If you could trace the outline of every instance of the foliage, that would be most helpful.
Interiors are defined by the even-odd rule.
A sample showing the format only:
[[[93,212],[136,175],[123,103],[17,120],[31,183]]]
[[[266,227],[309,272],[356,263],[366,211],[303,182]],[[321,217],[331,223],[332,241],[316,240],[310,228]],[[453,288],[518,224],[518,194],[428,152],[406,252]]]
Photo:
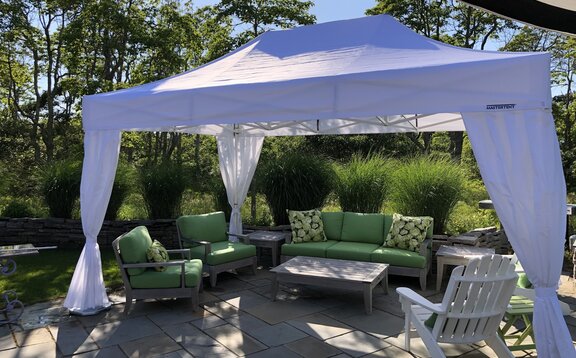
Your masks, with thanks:
[[[45,166],[40,174],[41,176],[40,182],[42,194],[49,209],[49,215],[52,217],[71,219],[76,202],[80,195],[81,162],[72,160],[62,160],[53,162]]]
[[[449,160],[429,157],[418,157],[410,160],[398,167],[394,174],[391,197],[395,210],[403,215],[418,216],[426,215],[434,218],[434,233],[445,233],[447,221],[451,212],[462,195],[464,183],[466,178],[460,166]]]
[[[5,217],[16,218],[35,217],[35,214],[30,204],[25,200],[19,198],[15,198],[10,200],[7,205],[3,208],[1,216]]]
[[[244,0],[221,0],[217,6],[220,16],[228,16],[234,18],[239,22],[234,26],[243,25],[247,28],[240,30],[236,38],[238,46],[242,44],[266,31],[271,29],[271,27],[288,28],[298,25],[314,24],[316,17],[308,13],[313,5],[313,1],[289,0],[264,0],[260,1]]]
[[[9,280],[0,280],[0,293],[9,290],[15,290],[19,295],[19,299],[26,305],[53,300],[57,298],[63,298],[67,293],[77,261],[80,255],[81,250],[77,249],[44,250],[38,255],[22,256],[18,258],[18,273],[11,276]],[[101,252],[103,276],[106,287],[113,289],[119,289],[122,285],[122,279],[112,250],[102,248]]]
[[[116,220],[121,207],[124,201],[130,192],[133,180],[133,176],[130,168],[127,164],[123,163],[119,163],[117,168],[114,182],[110,199],[105,216],[105,220]]]
[[[214,206],[217,211],[223,211],[227,219],[230,219],[232,209],[229,203],[225,186],[223,182],[221,177],[217,177],[212,180],[211,192],[214,202]]]
[[[381,155],[372,155],[365,157],[355,154],[347,164],[336,166],[337,182],[335,188],[342,210],[352,212],[376,213],[380,212],[389,190],[391,165]]]
[[[151,164],[140,167],[139,176],[142,194],[148,213],[149,219],[175,218],[180,215],[181,209],[181,202],[185,187],[185,179],[181,165],[170,162],[165,162],[160,164]]]
[[[334,173],[330,162],[323,157],[304,153],[297,151],[293,151],[282,154],[277,158],[261,164],[256,173],[261,191],[265,195],[271,211],[275,225],[288,225],[287,209],[294,210],[305,210],[322,207],[332,189]]]
[[[499,222],[496,214],[494,210],[487,210],[479,209],[477,203],[470,205],[463,201],[459,201],[455,206],[446,224],[446,232],[451,235],[455,235],[478,228],[494,226],[499,226]]]

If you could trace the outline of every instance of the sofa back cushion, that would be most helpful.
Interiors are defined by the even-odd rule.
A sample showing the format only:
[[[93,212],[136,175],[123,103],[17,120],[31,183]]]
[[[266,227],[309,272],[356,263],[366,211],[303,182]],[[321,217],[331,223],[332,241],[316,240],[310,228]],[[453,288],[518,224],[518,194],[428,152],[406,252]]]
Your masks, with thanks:
[[[370,214],[346,212],[344,214],[341,238],[342,241],[357,242],[369,243],[381,245],[384,240],[384,215],[380,214]]]
[[[325,236],[329,240],[341,240],[341,235],[343,222],[344,214],[343,212],[322,212],[322,218],[324,229]]]
[[[139,226],[122,236],[119,242],[120,255],[123,262],[127,264],[142,263],[148,262],[147,257],[147,250],[152,244],[152,240],[146,227],[144,226]],[[127,271],[129,275],[138,275],[145,271],[145,268],[129,268]]]
[[[228,240],[226,233],[227,228],[225,215],[222,211],[207,214],[182,216],[177,219],[176,224],[180,233],[181,237],[197,241],[219,242]]]

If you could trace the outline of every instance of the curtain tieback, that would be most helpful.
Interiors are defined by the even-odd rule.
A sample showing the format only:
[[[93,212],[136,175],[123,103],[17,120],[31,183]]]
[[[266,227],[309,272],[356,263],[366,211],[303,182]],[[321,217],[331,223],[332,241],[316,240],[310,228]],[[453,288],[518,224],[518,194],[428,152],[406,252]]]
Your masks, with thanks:
[[[536,287],[535,289],[536,297],[539,298],[553,298],[551,297],[557,298],[556,287]]]

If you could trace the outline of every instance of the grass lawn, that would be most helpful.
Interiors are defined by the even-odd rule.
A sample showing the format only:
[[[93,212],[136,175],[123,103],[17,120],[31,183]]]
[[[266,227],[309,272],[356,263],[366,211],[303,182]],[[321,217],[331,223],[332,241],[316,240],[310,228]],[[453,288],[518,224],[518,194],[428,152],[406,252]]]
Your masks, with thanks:
[[[42,251],[37,255],[32,255],[15,257],[17,268],[16,272],[9,276],[0,276],[0,293],[10,289],[16,291],[19,300],[26,305],[47,301],[58,298],[65,297],[77,262],[81,253],[81,249],[55,249]],[[106,287],[114,289],[122,287],[122,280],[111,248],[101,248],[101,253],[104,279]]]

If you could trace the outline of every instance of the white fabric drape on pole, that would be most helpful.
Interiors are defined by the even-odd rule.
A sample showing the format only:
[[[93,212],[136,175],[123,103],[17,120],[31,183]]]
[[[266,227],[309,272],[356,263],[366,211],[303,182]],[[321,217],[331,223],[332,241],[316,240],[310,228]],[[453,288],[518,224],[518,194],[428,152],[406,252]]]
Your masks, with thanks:
[[[566,190],[554,120],[549,110],[539,110],[472,113],[463,113],[464,122],[485,184],[499,218],[506,230],[506,234],[535,289],[534,327],[538,356],[543,357],[576,357],[576,352],[560,308],[556,292],[561,272],[566,224]]]
[[[228,200],[232,208],[229,232],[235,234],[242,234],[242,221],[240,209],[246,198],[250,184],[254,175],[261,151],[264,137],[256,137],[242,136],[238,134],[222,135],[217,137],[220,171],[226,188]],[[237,240],[237,237],[231,237],[231,240]]]
[[[106,294],[104,285],[99,247],[97,240],[97,236],[101,229],[113,186],[120,148],[121,132],[116,130],[108,131],[89,131],[85,132],[84,145],[85,155],[84,159],[80,192],[82,225],[84,234],[87,239],[75,269],[64,305],[73,313],[83,315],[94,314],[109,307],[110,303]]]

